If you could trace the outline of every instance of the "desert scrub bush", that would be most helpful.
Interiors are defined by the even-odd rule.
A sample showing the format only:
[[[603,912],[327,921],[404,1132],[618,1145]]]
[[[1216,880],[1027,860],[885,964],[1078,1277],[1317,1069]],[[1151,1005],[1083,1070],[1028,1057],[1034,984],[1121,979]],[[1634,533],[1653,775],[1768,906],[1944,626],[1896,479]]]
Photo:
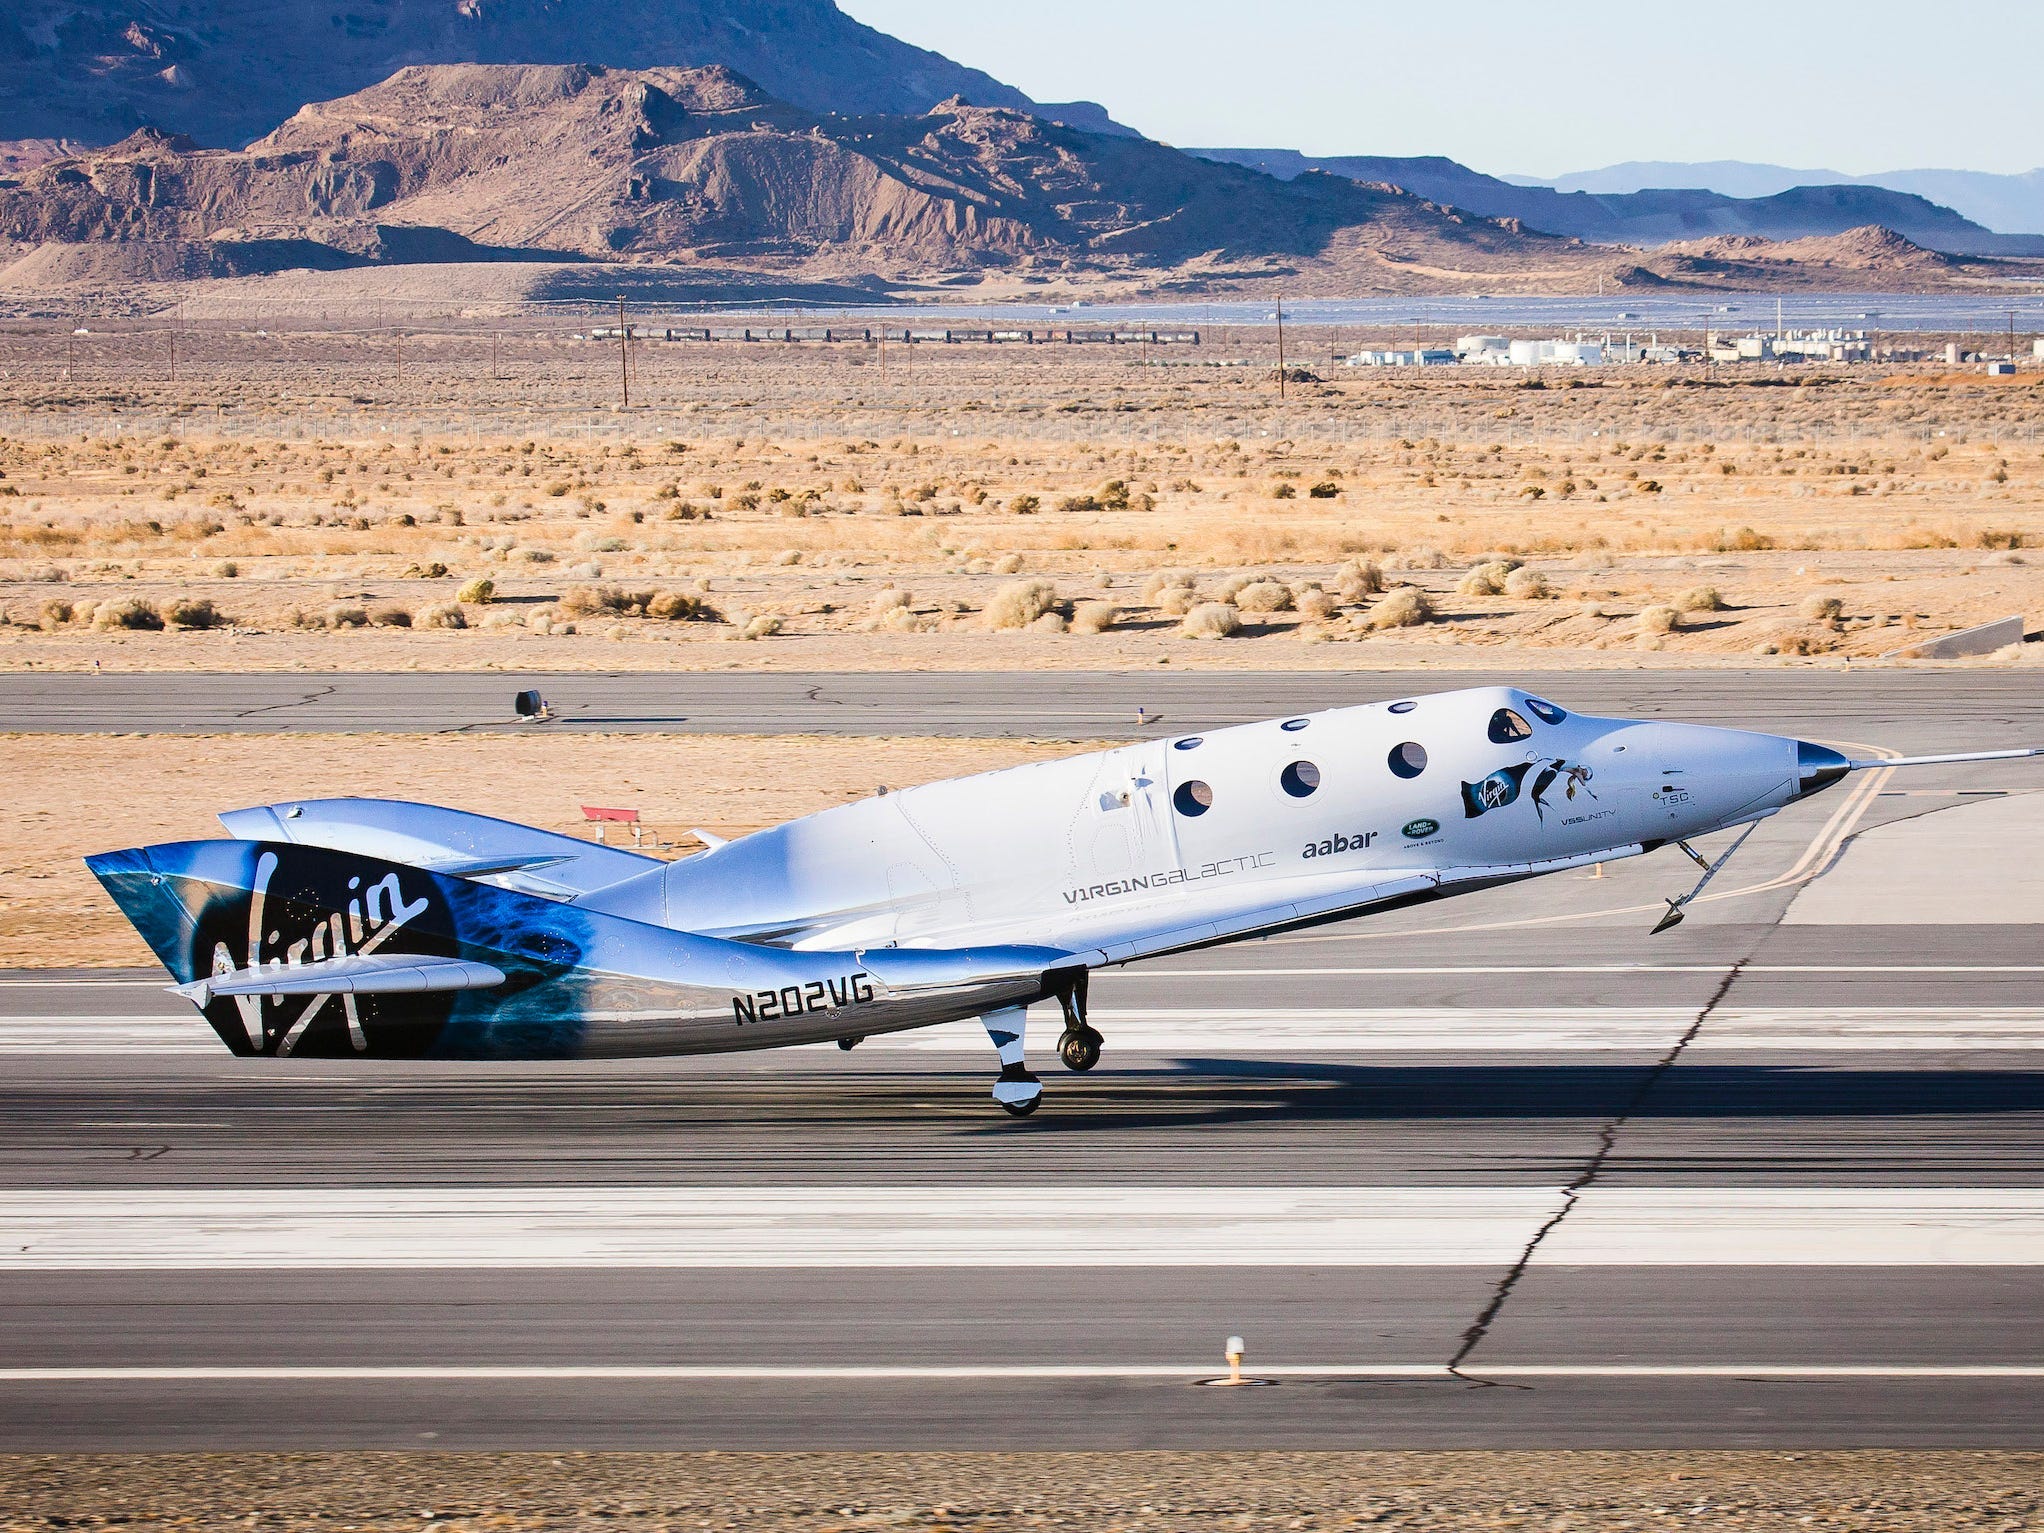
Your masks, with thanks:
[[[1194,586],[1189,585],[1167,587],[1157,598],[1155,604],[1161,613],[1171,616],[1184,616],[1201,603]]]
[[[1836,621],[1843,616],[1844,606],[1840,598],[1813,592],[1799,604],[1798,613],[1802,618],[1812,621]]]
[[[324,627],[336,630],[368,627],[370,620],[367,610],[361,606],[341,604],[328,607],[323,615]]]
[[[1367,596],[1381,593],[1383,589],[1383,571],[1374,561],[1357,559],[1344,564],[1334,574],[1335,589],[1345,601],[1358,601]]]
[[[1068,631],[1068,623],[1063,614],[1055,610],[1051,610],[1044,613],[1029,625],[1029,631],[1047,634],[1061,634]]]
[[[1512,561],[1494,560],[1477,565],[1465,574],[1458,586],[1459,593],[1468,596],[1491,596],[1504,594],[1507,580],[1517,567]]]
[[[1241,613],[1254,614],[1269,614],[1291,610],[1295,604],[1293,594],[1289,588],[1276,580],[1254,580],[1233,593],[1234,604]]]
[[[2024,547],[2024,536],[2019,530],[1986,528],[1979,531],[1976,537],[1977,545],[1984,549],[2015,550]]]
[[[700,596],[684,592],[666,591],[652,595],[643,605],[644,614],[653,620],[678,622],[685,621],[722,621],[722,614],[718,609]]]
[[[1195,583],[1194,577],[1188,573],[1176,572],[1158,572],[1147,578],[1141,588],[1141,596],[1146,601],[1156,602],[1165,592],[1175,588],[1191,589]]]
[[[169,625],[182,629],[202,630],[228,626],[231,620],[215,606],[211,600],[202,598],[180,598],[171,602],[164,610],[164,616]]]
[[[217,578],[228,579],[238,578],[241,572],[237,562],[227,559],[216,566],[213,573]]]
[[[1120,611],[1113,603],[1095,600],[1082,602],[1075,607],[1070,627],[1073,633],[1085,635],[1096,635],[1113,629],[1121,619]]]
[[[577,617],[605,614],[643,616],[656,594],[650,591],[632,592],[613,585],[579,585],[568,588],[557,601],[563,612]]]
[[[1640,633],[1644,635],[1663,635],[1673,632],[1681,626],[1682,615],[1674,606],[1664,605],[1652,605],[1640,611],[1637,622]]]
[[[1310,621],[1324,621],[1333,616],[1338,606],[1336,599],[1326,591],[1317,589],[1305,592],[1297,598],[1297,609],[1303,619]]]
[[[883,618],[892,610],[909,608],[913,603],[909,592],[891,586],[881,588],[873,598],[870,609],[872,617]]]
[[[1408,570],[1437,570],[1447,568],[1451,562],[1447,555],[1439,548],[1427,544],[1404,552],[1391,562],[1393,567]]]
[[[1422,625],[1434,616],[1431,602],[1424,591],[1414,586],[1401,586],[1390,591],[1371,609],[1367,621],[1371,628],[1381,630]]]
[[[414,578],[433,579],[444,578],[449,574],[448,567],[443,562],[434,561],[424,565],[412,564],[404,572],[404,578]]]
[[[375,609],[371,615],[371,621],[375,627],[409,628],[412,624],[412,613],[402,606],[387,605]]]
[[[1024,493],[1014,496],[1008,503],[1008,510],[1017,515],[1031,515],[1040,511],[1041,501],[1037,495]]]
[[[1522,567],[1510,572],[1504,583],[1504,595],[1519,600],[1548,600],[1554,593],[1545,575],[1538,570]]]
[[[1197,639],[1223,639],[1239,634],[1243,626],[1239,610],[1230,602],[1205,602],[1192,607],[1185,616],[1181,631],[1185,637]]]
[[[95,630],[160,631],[164,626],[164,621],[157,608],[150,602],[136,598],[124,598],[100,603],[94,613],[92,625]]]
[[[495,595],[495,586],[493,580],[485,577],[479,577],[464,584],[457,593],[457,601],[465,604],[484,605],[489,603]]]
[[[1021,571],[1023,563],[1022,556],[1018,553],[1011,552],[994,561],[990,568],[994,574],[1015,574]]]
[[[1309,488],[1308,494],[1311,499],[1333,499],[1340,495],[1341,487],[1331,481],[1322,481],[1316,483]]]
[[[417,629],[438,630],[461,630],[468,626],[466,619],[459,606],[448,604],[431,604],[419,608],[413,617],[412,626]]]
[[[1711,547],[1715,552],[1740,552],[1763,551],[1775,548],[1774,540],[1749,526],[1735,528],[1728,527],[1720,530],[1712,540]]]
[[[1675,598],[1672,604],[1679,612],[1713,612],[1725,609],[1726,604],[1717,588],[1709,586],[1700,586],[1683,592]]]
[[[1058,598],[1054,587],[1049,581],[1031,580],[1011,583],[995,593],[985,609],[984,619],[988,627],[998,630],[1026,629],[1045,613],[1058,605]]]
[[[39,608],[37,626],[46,632],[52,632],[72,622],[76,614],[72,603],[58,598],[51,598],[44,601]]]
[[[757,614],[746,618],[736,630],[735,637],[747,641],[757,641],[776,635],[782,631],[785,622],[780,616],[769,614]]]

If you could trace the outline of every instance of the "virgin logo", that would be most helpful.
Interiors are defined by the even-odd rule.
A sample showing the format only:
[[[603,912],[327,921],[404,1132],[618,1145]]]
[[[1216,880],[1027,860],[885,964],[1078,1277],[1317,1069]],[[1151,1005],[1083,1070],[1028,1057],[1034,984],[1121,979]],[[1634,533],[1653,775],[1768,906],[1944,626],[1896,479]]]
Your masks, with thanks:
[[[244,961],[238,961],[228,942],[217,942],[211,955],[213,976],[223,977],[249,970],[286,970],[339,958],[370,955],[430,907],[425,897],[407,902],[395,871],[363,890],[360,877],[349,878],[347,907],[322,916],[302,935],[268,927],[268,890],[279,863],[275,852],[264,851],[259,858],[251,887]],[[330,1001],[341,1001],[352,1044],[357,1052],[367,1052],[368,1044],[353,995],[320,995],[307,998],[303,1010],[285,1027],[275,1052],[287,1056]],[[259,1052],[265,1045],[264,1002],[283,1005],[283,995],[234,997],[248,1040]]]

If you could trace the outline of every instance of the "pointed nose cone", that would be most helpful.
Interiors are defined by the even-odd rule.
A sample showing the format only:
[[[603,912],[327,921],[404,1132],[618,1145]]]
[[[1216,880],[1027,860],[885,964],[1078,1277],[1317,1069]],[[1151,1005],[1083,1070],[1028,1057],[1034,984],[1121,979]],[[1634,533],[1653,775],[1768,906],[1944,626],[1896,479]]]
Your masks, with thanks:
[[[1851,765],[1846,757],[1831,748],[1805,741],[1797,743],[1798,767],[1798,797],[1807,797],[1833,785],[1848,774]]]

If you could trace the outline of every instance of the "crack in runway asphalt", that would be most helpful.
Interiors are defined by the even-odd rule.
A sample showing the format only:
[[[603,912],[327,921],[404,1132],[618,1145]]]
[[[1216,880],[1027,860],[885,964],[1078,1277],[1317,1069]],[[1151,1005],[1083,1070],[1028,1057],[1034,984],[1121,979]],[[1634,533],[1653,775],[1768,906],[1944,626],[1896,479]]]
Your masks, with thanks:
[[[1457,1349],[1446,1364],[1447,1373],[1472,1385],[1487,1388],[1532,1388],[1528,1385],[1512,1385],[1470,1374],[1463,1366],[1488,1335],[1529,1268],[1538,1249],[1575,1209],[1584,1193],[1599,1179],[1616,1149],[1618,1136],[1700,1033],[1713,1013],[1721,1006],[1758,949],[1758,942],[1732,965],[1683,1033],[1643,1076],[1619,1112],[1600,1127],[1596,1149],[1578,1176],[1563,1189],[1561,1205],[1534,1233],[1496,1286],[1484,1307],[1463,1332]]]
[[[282,710],[306,707],[332,696],[338,691],[338,684],[328,684],[288,701],[262,705],[250,708],[236,710],[233,717],[245,719]]]

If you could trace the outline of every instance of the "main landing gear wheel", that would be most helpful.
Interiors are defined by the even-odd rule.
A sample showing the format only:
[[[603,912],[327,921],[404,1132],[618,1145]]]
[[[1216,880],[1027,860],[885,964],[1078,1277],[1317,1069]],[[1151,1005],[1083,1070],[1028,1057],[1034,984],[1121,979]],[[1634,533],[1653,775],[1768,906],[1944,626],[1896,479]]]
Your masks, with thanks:
[[[1099,1063],[1104,1038],[1098,1031],[1082,1023],[1078,1028],[1068,1027],[1061,1035],[1058,1047],[1061,1060],[1068,1069],[1077,1072],[1090,1071]]]
[[[1010,1116],[1025,1117],[1033,1113],[1041,1103],[1042,1088],[1036,1077],[1020,1065],[1004,1066],[993,1090],[994,1099]]]

